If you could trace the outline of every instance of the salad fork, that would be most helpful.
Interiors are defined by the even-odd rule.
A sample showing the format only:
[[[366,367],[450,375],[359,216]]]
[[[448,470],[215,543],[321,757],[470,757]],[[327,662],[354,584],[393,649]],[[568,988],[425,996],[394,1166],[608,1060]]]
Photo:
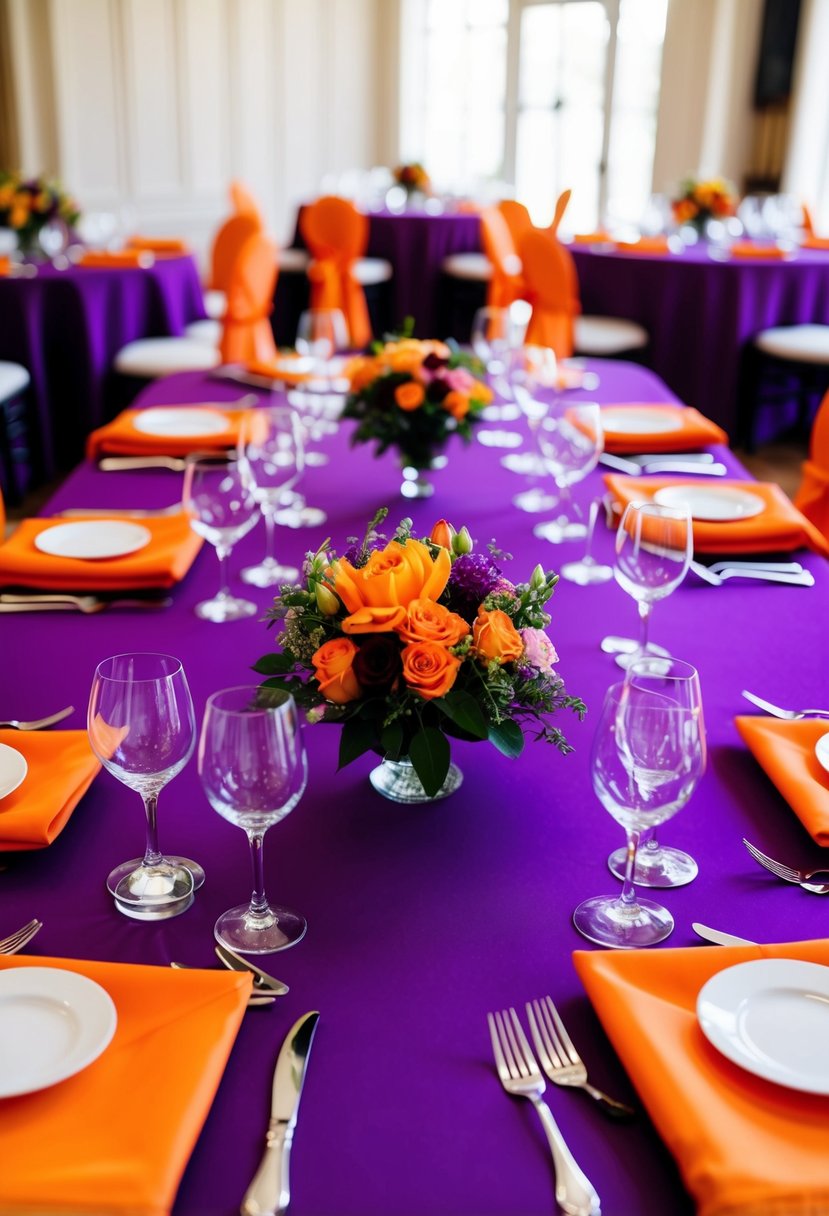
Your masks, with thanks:
[[[808,870],[801,870],[790,867],[774,859],[763,853],[743,837],[743,843],[753,858],[762,866],[782,880],[799,886],[808,891],[818,894],[829,894],[829,867],[819,867]],[[820,875],[824,875],[827,881],[815,883],[809,881]]]
[[[829,718],[829,709],[806,709],[797,711],[780,707],[746,690],[742,690],[741,695],[746,699],[772,716],[788,720],[797,720],[809,717]]]
[[[7,729],[14,729],[24,731],[38,730],[54,725],[63,720],[74,712],[74,706],[69,706],[50,716],[35,720],[25,721],[14,719],[0,722],[0,728]]]
[[[574,1159],[543,1097],[546,1085],[514,1008],[487,1016],[497,1073],[505,1091],[512,1096],[527,1098],[531,1101],[542,1123],[553,1157],[556,1178],[555,1197],[560,1208],[570,1216],[600,1216],[600,1201],[597,1193]]]
[[[588,1093],[608,1116],[620,1120],[633,1118],[636,1113],[632,1107],[614,1099],[588,1082],[587,1069],[568,1033],[551,998],[547,995],[543,1001],[535,1000],[526,1003],[526,1011],[534,1044],[542,1067],[548,1078],[559,1086],[580,1088]]]
[[[42,927],[42,922],[37,919],[33,919],[15,932],[0,940],[0,954],[11,955],[20,951],[29,943]]]

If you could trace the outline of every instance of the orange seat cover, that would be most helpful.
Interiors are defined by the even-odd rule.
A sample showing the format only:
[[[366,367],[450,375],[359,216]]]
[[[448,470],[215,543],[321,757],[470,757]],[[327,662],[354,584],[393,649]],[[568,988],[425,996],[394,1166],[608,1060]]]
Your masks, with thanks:
[[[526,298],[526,287],[515,242],[506,219],[497,207],[488,207],[481,211],[481,234],[483,249],[493,268],[487,295],[487,305],[492,308],[506,308],[516,299]]]
[[[804,462],[802,468],[802,480],[794,499],[795,504],[829,541],[829,391],[824,397],[817,412],[811,434],[809,459]]]
[[[229,191],[232,208],[237,215],[246,215],[254,217],[258,222],[260,227],[265,225],[260,205],[248,187],[240,179],[234,179],[230,184]]]
[[[270,321],[273,297],[278,273],[278,251],[275,243],[259,230],[246,241],[235,261],[227,291],[227,308],[224,320],[220,351],[222,363],[248,363],[255,360],[262,362],[275,359],[277,353]]]
[[[525,338],[526,345],[538,345],[551,348],[559,359],[571,356],[574,348],[573,318],[580,310],[578,283],[574,260],[567,249],[546,230],[534,230],[525,234],[519,246],[524,276],[533,305],[533,309]]]
[[[338,309],[345,315],[351,346],[361,349],[371,341],[372,333],[364,290],[354,275],[354,264],[365,252],[368,243],[369,221],[350,201],[334,196],[324,196],[302,210],[300,217],[300,231],[313,259],[308,268],[312,309]]]
[[[227,292],[231,279],[234,263],[247,240],[262,229],[261,220],[252,214],[237,214],[224,222],[216,233],[211,252],[211,265],[208,289]]]
[[[526,232],[531,231],[534,226],[527,207],[522,203],[513,199],[502,199],[497,205],[498,210],[506,222],[516,251],[522,238]]]

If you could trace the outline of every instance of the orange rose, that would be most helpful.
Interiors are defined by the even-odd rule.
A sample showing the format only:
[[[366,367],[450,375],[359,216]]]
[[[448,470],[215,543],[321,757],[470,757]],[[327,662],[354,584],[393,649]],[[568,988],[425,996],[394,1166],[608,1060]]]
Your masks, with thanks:
[[[509,616],[501,610],[485,610],[481,607],[473,627],[473,638],[475,651],[480,657],[490,660],[496,660],[502,663],[519,659],[524,651],[523,642]]]
[[[404,680],[410,689],[416,692],[426,701],[444,696],[454,684],[461,662],[445,646],[433,641],[414,642],[405,647],[402,654]]]
[[[470,632],[470,627],[462,617],[430,599],[421,598],[413,601],[408,605],[405,621],[397,628],[398,635],[407,643],[427,642],[435,642],[448,647],[455,645]]]
[[[334,638],[323,644],[312,657],[316,676],[321,692],[325,699],[336,704],[344,704],[358,698],[361,694],[361,689],[353,670],[353,663],[358,651],[357,645],[348,638]]]
[[[425,393],[422,385],[410,380],[397,386],[394,394],[397,405],[406,412],[412,411],[420,407],[424,401]]]
[[[451,569],[451,560],[448,551],[442,548],[434,559],[429,549],[423,542],[409,538],[402,544],[394,540],[382,550],[375,550],[364,567],[357,569],[346,559],[341,559],[328,568],[327,579],[350,615],[343,621],[342,627],[345,633],[363,633],[394,630],[404,621],[408,605],[415,599],[437,599],[445,588]]]
[[[444,409],[457,419],[461,419],[469,412],[470,402],[467,395],[457,390],[451,390],[443,400],[442,404]]]
[[[345,377],[349,380],[351,392],[358,393],[375,379],[381,373],[381,366],[376,358],[358,356],[348,362],[344,370]]]

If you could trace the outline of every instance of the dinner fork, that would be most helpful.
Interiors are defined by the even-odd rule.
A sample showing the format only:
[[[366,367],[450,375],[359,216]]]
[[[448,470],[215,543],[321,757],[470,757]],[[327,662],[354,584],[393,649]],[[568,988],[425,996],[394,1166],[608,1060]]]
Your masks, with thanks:
[[[110,608],[116,609],[157,610],[169,607],[172,601],[169,597],[141,598],[109,598],[92,595],[76,595],[65,593],[20,595],[4,593],[0,595],[0,613],[7,613],[37,611],[79,611],[83,614],[95,614]]]
[[[799,870],[788,866],[774,859],[763,853],[743,837],[743,843],[753,858],[760,864],[781,880],[797,885],[811,892],[819,894],[829,894],[829,867],[820,867],[809,870]],[[828,881],[821,883],[813,883],[809,881],[819,875],[825,875]]]
[[[719,586],[728,579],[738,577],[767,582],[774,582],[797,586],[813,586],[815,581],[811,572],[802,569],[798,572],[791,572],[764,569],[748,566],[721,566],[717,571],[692,559],[690,566],[693,572],[704,581],[715,586]]]
[[[509,1095],[530,1099],[542,1123],[553,1157],[556,1178],[555,1197],[560,1208],[570,1216],[600,1216],[600,1201],[597,1193],[574,1159],[543,1097],[546,1085],[514,1008],[487,1016],[497,1072],[502,1085]]]
[[[615,1119],[624,1120],[633,1118],[636,1113],[633,1107],[614,1099],[588,1082],[587,1069],[567,1031],[550,996],[546,996],[543,1001],[535,1000],[526,1003],[526,1011],[534,1044],[542,1067],[548,1078],[559,1086],[581,1088],[597,1101],[604,1113]]]
[[[741,695],[746,699],[772,716],[788,720],[797,720],[809,717],[829,718],[829,709],[806,709],[798,711],[782,708],[746,690],[742,690]]]
[[[74,712],[74,706],[70,706],[50,716],[30,721],[15,720],[0,721],[0,728],[7,729],[14,729],[24,731],[39,730],[54,725],[63,720]]]
[[[33,919],[15,932],[0,940],[0,954],[11,955],[20,951],[29,943],[42,927],[42,922],[37,919]]]

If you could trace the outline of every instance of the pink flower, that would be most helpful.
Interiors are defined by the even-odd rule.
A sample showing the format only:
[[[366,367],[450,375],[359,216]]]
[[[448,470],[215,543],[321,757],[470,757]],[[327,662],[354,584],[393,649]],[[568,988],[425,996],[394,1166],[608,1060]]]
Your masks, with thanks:
[[[553,665],[559,658],[554,646],[544,631],[540,629],[527,627],[521,630],[520,635],[524,645],[524,660],[534,667],[546,674],[550,675],[554,674]]]
[[[463,393],[469,393],[476,385],[475,379],[467,369],[460,367],[443,371],[442,379],[449,385],[451,390],[457,391]]]

